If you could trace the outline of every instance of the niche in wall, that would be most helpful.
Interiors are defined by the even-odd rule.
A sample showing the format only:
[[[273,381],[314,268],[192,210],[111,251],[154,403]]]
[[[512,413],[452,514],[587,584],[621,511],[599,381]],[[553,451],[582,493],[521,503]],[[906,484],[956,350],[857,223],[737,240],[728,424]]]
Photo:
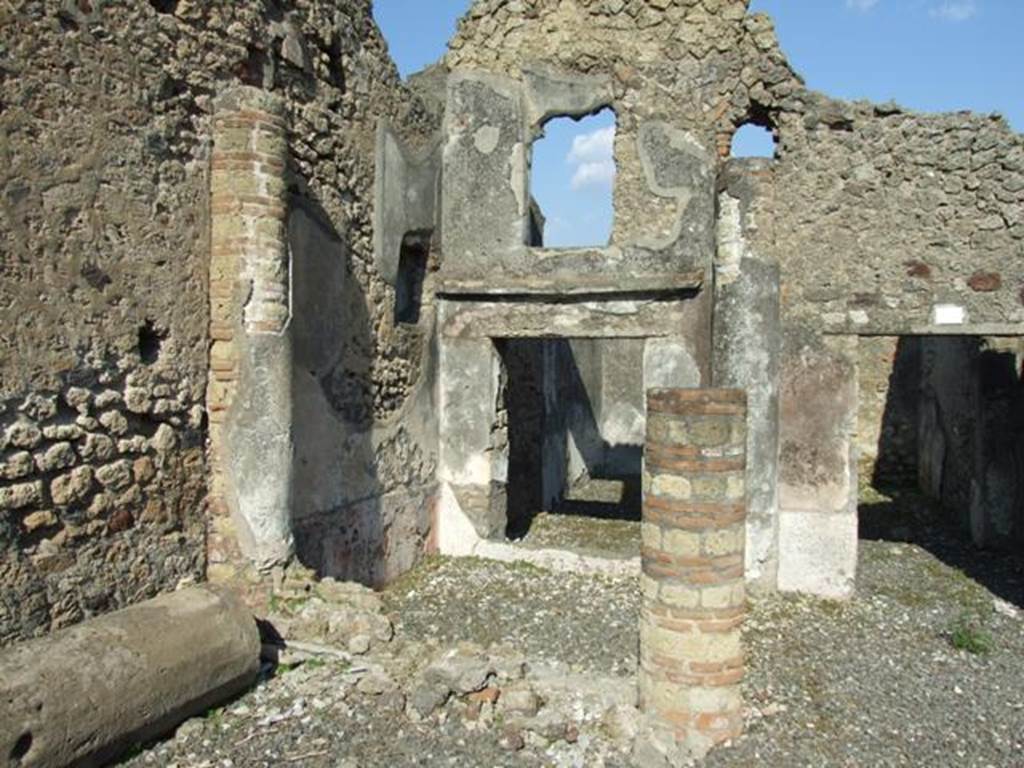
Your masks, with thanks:
[[[427,269],[431,236],[431,232],[410,232],[405,235],[401,245],[397,278],[395,288],[394,320],[396,324],[418,324],[422,303],[423,285]]]

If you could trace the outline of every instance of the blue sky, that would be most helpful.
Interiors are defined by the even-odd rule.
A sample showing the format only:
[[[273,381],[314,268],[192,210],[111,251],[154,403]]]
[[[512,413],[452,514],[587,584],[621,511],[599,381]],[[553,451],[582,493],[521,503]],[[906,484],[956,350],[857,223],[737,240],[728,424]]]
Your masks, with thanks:
[[[779,40],[790,61],[811,88],[847,99],[894,100],[906,107],[926,111],[972,110],[985,113],[1001,112],[1018,132],[1024,129],[1024,0],[752,0],[751,10],[767,12],[775,19]],[[604,244],[611,215],[608,145],[610,112],[583,122],[562,121],[549,123],[545,140],[535,144],[533,191],[548,218],[546,241],[550,246]],[[470,0],[374,0],[374,14],[403,77],[439,59],[458,19],[470,7]],[[739,147],[740,154],[756,154],[762,149],[755,138]]]

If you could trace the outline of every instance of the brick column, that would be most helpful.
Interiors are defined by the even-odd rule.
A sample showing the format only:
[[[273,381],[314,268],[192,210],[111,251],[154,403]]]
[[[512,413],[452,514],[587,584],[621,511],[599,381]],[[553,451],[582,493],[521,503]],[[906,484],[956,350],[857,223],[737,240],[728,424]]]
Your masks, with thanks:
[[[642,534],[642,606],[640,630],[640,698],[650,726],[687,753],[699,756],[715,745],[741,734],[742,726],[740,683],[744,673],[740,628],[746,609],[744,585],[746,397],[742,390],[698,389],[653,389],[648,391]]]
[[[249,337],[283,334],[290,316],[289,267],[286,240],[285,172],[287,152],[286,125],[280,98],[256,88],[239,85],[218,97],[213,124],[210,182],[211,250],[209,281],[210,301],[210,346],[207,406],[209,421],[210,508],[211,519],[208,549],[208,574],[212,581],[232,578],[241,562],[238,537],[247,538],[231,515],[238,505],[231,477],[227,423],[238,392]]]

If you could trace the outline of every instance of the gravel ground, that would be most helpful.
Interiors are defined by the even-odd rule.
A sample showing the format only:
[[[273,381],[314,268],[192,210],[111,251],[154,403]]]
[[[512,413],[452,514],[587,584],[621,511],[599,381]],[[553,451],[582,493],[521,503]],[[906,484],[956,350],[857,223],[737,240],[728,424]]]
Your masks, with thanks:
[[[531,549],[555,549],[571,551],[580,555],[620,560],[634,558],[638,559],[640,555],[640,523],[626,520],[602,519],[563,514],[542,512],[533,517],[528,533],[514,542],[515,546]]]
[[[318,768],[363,768],[369,766],[522,766],[523,754],[503,749],[494,733],[467,731],[456,717],[441,723],[412,724],[403,714],[401,702],[393,695],[363,694],[355,686],[356,676],[347,676],[341,665],[312,666],[308,663],[263,681],[257,688],[229,706],[185,723],[174,737],[124,761],[127,766],[162,766],[178,768],[275,768],[286,766]]]
[[[573,670],[608,675],[635,675],[637,663],[639,589],[635,580],[576,576],[548,571],[525,564],[507,564],[475,559],[445,560],[436,560],[392,586],[385,595],[385,603],[400,635],[435,638],[445,644],[469,640],[485,647],[495,644],[509,645],[530,659],[567,663]]]
[[[635,482],[601,479],[587,479],[570,489],[568,497],[562,501],[557,512],[536,512],[529,516],[530,524],[524,536],[515,542],[519,546],[536,549],[564,549],[583,555],[617,559],[640,558],[640,507],[639,490]]]
[[[863,529],[857,598],[844,604],[789,596],[755,600],[745,632],[749,654],[747,734],[733,745],[710,754],[706,766],[1024,766],[1024,563],[1019,559],[974,553],[935,525],[918,526],[916,499],[875,496],[862,512]],[[398,690],[361,690],[359,669],[330,662],[306,664],[271,677],[231,705],[185,724],[176,736],[130,758],[128,766],[228,767],[288,765],[339,768],[418,765],[500,766],[511,765],[625,765],[627,759],[582,736],[578,743],[534,744],[510,752],[500,729],[468,724],[454,703],[437,720],[414,724],[404,716]],[[390,671],[402,687],[401,667],[417,657],[460,641],[512,647],[535,665],[560,662],[567,670],[627,678],[635,673],[639,594],[632,580],[565,576],[530,567],[473,560],[436,559],[399,581],[385,593],[385,605],[396,623],[397,637],[384,656],[365,660]]]
[[[711,754],[707,766],[744,766],[755,762],[787,766],[1024,766],[1024,626],[1019,609],[1001,601],[997,612],[992,593],[916,545],[862,540],[858,598],[843,604],[788,597],[757,602],[744,632],[750,659],[745,698],[750,706],[747,735],[731,749]],[[960,623],[972,631],[968,636],[992,647],[986,654],[975,654],[953,647],[952,634]]]

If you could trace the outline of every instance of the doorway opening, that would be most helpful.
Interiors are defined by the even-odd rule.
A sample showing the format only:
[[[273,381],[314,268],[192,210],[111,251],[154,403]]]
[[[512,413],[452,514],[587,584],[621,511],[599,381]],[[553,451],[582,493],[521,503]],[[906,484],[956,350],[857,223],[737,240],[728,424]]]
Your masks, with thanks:
[[[573,548],[587,545],[628,555],[638,552],[638,527],[641,511],[641,466],[644,431],[642,339],[549,339],[527,338],[495,340],[502,363],[502,404],[497,421],[507,447],[507,538],[516,540],[544,538],[547,544]]]
[[[861,337],[858,341],[858,372],[860,396],[858,412],[858,450],[860,458],[859,526],[861,539],[914,543],[1003,598],[1024,608],[1024,437],[1024,339],[1011,337],[923,335]]]

